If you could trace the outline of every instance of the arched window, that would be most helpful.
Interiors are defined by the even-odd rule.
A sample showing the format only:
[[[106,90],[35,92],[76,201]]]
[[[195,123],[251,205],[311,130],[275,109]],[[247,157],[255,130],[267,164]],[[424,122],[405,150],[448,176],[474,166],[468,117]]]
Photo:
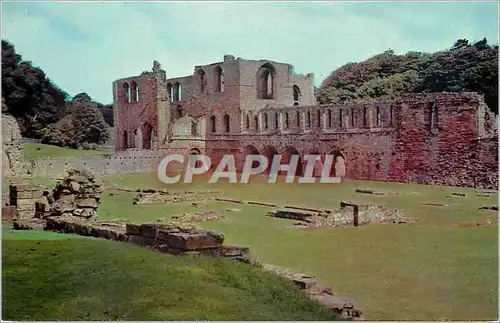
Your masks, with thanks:
[[[311,126],[311,112],[309,111],[307,111],[307,122],[309,129]]]
[[[183,110],[181,105],[178,105],[177,108],[177,118],[182,118],[183,116]]]
[[[278,113],[275,113],[275,119],[274,117],[275,121],[275,129],[278,129],[279,127],[279,117]]]
[[[139,100],[139,88],[138,84],[134,81],[132,81],[131,84],[131,89],[130,94],[133,95],[133,102],[138,102]]]
[[[257,99],[273,99],[274,97],[275,71],[274,67],[270,64],[263,64],[259,69],[257,73]]]
[[[289,128],[289,115],[287,111],[285,114],[285,127],[288,128]]]
[[[174,101],[180,101],[181,99],[181,93],[182,87],[180,83],[176,82],[174,85]]]
[[[255,130],[259,130],[259,119],[257,114],[254,118],[255,126]]]
[[[355,112],[354,108],[351,108],[351,115],[350,113],[351,121],[351,126],[354,127],[355,125]]]
[[[329,109],[327,113],[328,121],[328,127],[331,128],[332,126],[332,113],[330,109]]]
[[[230,132],[230,119],[229,115],[226,114],[224,117],[225,132],[228,133]]]
[[[168,83],[167,86],[167,91],[169,94],[170,103],[173,103],[174,101],[174,89],[171,83]]]
[[[191,134],[194,136],[198,135],[197,134],[197,123],[193,121],[191,123]]]
[[[266,112],[264,115],[264,128],[267,129],[268,129],[268,116]]]
[[[130,86],[126,81],[123,85],[123,89],[124,93],[125,102],[130,103],[131,101],[131,91]]]
[[[224,76],[222,68],[219,66],[218,65],[215,69],[215,91],[218,92],[224,92]]]
[[[199,87],[200,85],[200,91],[203,92],[204,92],[205,88],[205,71],[203,69],[199,69],[197,73],[198,77]]]
[[[249,129],[250,127],[250,118],[248,114],[246,114],[246,129]]]
[[[320,128],[321,128],[321,111],[319,110],[317,110],[317,127]]]
[[[125,130],[124,129],[123,136],[123,148],[126,149],[128,148],[128,132]]]
[[[214,133],[216,132],[216,118],[215,116],[211,116],[210,120],[211,126],[211,132]]]
[[[300,88],[296,85],[293,85],[293,100],[295,101],[299,101],[300,92]]]
[[[380,107],[377,106],[376,109],[376,125],[379,126],[381,125],[381,114]]]

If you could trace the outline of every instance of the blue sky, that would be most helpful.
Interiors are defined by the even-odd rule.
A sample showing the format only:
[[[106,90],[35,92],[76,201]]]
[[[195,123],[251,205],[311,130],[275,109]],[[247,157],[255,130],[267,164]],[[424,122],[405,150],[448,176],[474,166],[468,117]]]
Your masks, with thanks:
[[[71,95],[86,91],[93,99],[105,103],[112,103],[112,82],[116,79],[138,74],[151,69],[153,60],[158,60],[169,77],[192,75],[194,66],[221,61],[224,54],[251,59],[269,59],[293,64],[297,73],[314,73],[317,85],[335,69],[349,62],[360,61],[391,48],[400,53],[411,51],[431,52],[449,48],[458,38],[466,38],[472,41],[486,37],[490,43],[498,44],[498,2],[406,2],[402,3],[374,2],[111,2],[2,2],[2,38],[11,41],[24,59],[43,69],[50,79]]]

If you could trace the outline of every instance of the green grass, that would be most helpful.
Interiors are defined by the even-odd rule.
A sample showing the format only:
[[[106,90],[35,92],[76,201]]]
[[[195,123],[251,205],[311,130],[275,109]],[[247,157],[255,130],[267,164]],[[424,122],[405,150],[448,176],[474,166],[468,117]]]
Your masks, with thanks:
[[[367,320],[496,320],[498,316],[498,231],[496,212],[477,210],[482,205],[498,203],[497,197],[478,197],[473,189],[376,182],[346,181],[340,184],[267,184],[259,177],[250,184],[206,184],[206,178],[200,177],[194,184],[161,184],[152,174],[109,175],[103,179],[106,184],[129,188],[154,187],[174,190],[210,188],[220,190],[228,197],[316,207],[336,208],[343,199],[371,202],[401,209],[406,215],[418,218],[419,222],[412,224],[393,224],[300,231],[292,226],[293,221],[265,216],[269,207],[213,202],[194,208],[190,203],[143,205],[132,205],[132,200],[136,193],[104,194],[99,212],[100,220],[127,219],[137,222],[153,221],[188,212],[212,210],[226,216],[226,221],[204,222],[201,226],[222,232],[226,237],[225,243],[250,245],[252,255],[265,262],[316,276],[320,282],[331,285],[335,293],[353,297]],[[380,196],[353,193],[357,187],[412,193],[416,191],[420,195],[402,195]],[[487,227],[462,228],[454,226],[460,222],[487,219],[495,223]],[[444,202],[451,207],[427,206],[421,202]],[[466,192],[467,198],[447,198],[453,192]],[[229,212],[228,208],[240,208],[242,212]]]
[[[339,318],[304,295],[290,282],[256,268],[228,260],[200,257],[179,257],[168,255],[126,244],[98,239],[60,235],[63,239],[42,233],[35,239],[28,234],[21,235],[11,234],[2,242],[3,260],[3,279],[2,298],[3,319],[10,320],[172,320],[335,320]]]
[[[266,217],[269,207],[213,202],[201,207],[192,207],[189,203],[145,205],[132,206],[133,192],[111,196],[105,195],[99,212],[102,219],[128,219],[138,222],[165,219],[173,215],[188,212],[213,210],[228,217],[226,221],[200,223],[204,227],[224,232],[227,243],[250,245],[253,254],[262,261],[314,275],[322,282],[330,284],[337,293],[354,297],[368,320],[490,320],[498,318],[498,230],[496,212],[477,210],[481,205],[498,203],[496,197],[478,197],[473,189],[393,183],[348,181],[338,184],[286,184],[270,185],[259,179],[250,184],[207,184],[203,178],[192,184],[161,184],[150,174],[133,174],[124,176],[110,176],[105,178],[106,182],[127,188],[149,187],[168,188],[172,190],[213,188],[223,191],[227,197],[328,208],[338,207],[340,201],[345,199],[378,203],[387,206],[400,208],[406,215],[419,218],[419,223],[409,224],[320,229],[300,231],[293,227],[292,221]],[[357,187],[412,193],[416,191],[419,195],[379,196],[353,193]],[[461,228],[454,226],[460,222],[487,219],[495,223],[488,227]],[[421,202],[441,202],[452,205],[448,207],[429,206]],[[454,192],[466,192],[467,198],[447,198]],[[228,212],[227,208],[239,208],[243,212]]]
[[[113,154],[111,150],[107,148],[99,148],[95,150],[72,149],[68,148],[64,148],[56,146],[43,144],[23,144],[24,153],[24,157],[28,160],[32,160],[45,157],[68,157],[73,156],[77,157],[88,156],[97,156]]]

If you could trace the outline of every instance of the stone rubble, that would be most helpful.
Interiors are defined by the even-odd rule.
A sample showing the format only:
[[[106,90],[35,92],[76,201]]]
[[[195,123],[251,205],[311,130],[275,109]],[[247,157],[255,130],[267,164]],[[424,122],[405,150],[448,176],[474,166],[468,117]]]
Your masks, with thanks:
[[[163,203],[190,202],[201,202],[211,197],[218,192],[214,191],[197,191],[175,192],[171,192],[163,190],[146,189],[142,189],[134,199],[133,202],[134,205],[142,204]]]
[[[319,286],[313,276],[292,272],[290,270],[267,264],[262,264],[263,269],[274,273],[295,283],[299,289],[306,293],[308,296],[317,301],[322,305],[340,315],[343,319],[350,320],[363,320],[362,313],[357,307],[355,303],[352,299],[334,294],[330,286]]]

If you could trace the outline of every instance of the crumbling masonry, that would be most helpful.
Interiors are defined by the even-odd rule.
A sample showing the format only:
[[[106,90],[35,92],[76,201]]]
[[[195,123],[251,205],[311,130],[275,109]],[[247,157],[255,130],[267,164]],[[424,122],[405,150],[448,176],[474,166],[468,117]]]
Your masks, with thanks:
[[[262,154],[270,158],[276,154],[282,155],[282,163],[286,163],[291,155],[320,154],[334,154],[336,159],[335,174],[352,179],[392,181],[491,188],[498,187],[498,147],[496,119],[484,102],[482,96],[475,93],[456,93],[418,94],[399,101],[341,105],[318,105],[314,96],[313,74],[295,75],[291,65],[265,60],[247,60],[226,55],[222,62],[194,67],[193,75],[169,79],[156,60],[152,71],[113,82],[114,98],[115,138],[117,150],[163,151],[169,153],[210,155],[215,166],[223,154],[233,154],[240,170],[246,154]],[[299,163],[298,175],[304,171],[302,159]]]

